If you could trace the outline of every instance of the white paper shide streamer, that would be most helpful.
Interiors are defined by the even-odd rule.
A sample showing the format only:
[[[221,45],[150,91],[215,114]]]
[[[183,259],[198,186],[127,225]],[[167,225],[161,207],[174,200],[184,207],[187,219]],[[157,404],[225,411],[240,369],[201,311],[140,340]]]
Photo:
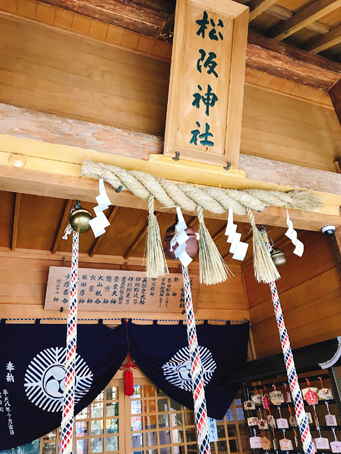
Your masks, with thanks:
[[[182,214],[180,207],[176,207],[177,213],[178,222],[175,227],[177,233],[175,234],[170,242],[170,250],[173,251],[173,247],[178,243],[178,247],[174,251],[175,256],[179,259],[183,266],[187,267],[193,259],[189,256],[185,250],[186,248],[186,242],[189,238],[185,231],[188,228]]]
[[[108,227],[110,224],[107,218],[103,212],[105,210],[112,204],[106,192],[103,179],[99,179],[99,190],[100,194],[96,198],[98,205],[94,208],[95,214],[96,212],[96,217],[89,221],[90,226],[93,231],[95,238],[96,238],[105,233],[105,227]]]
[[[233,210],[229,207],[228,214],[228,220],[225,232],[225,235],[228,236],[227,242],[231,244],[229,252],[233,254],[232,258],[240,261],[244,260],[248,247],[248,243],[241,242],[241,234],[237,232],[237,225],[233,223]]]
[[[293,223],[290,219],[288,209],[286,209],[287,211],[287,223],[288,229],[285,234],[292,242],[295,247],[294,251],[293,252],[296,256],[302,257],[304,250],[304,246],[302,242],[297,238],[297,234],[296,229],[295,231],[293,227]]]

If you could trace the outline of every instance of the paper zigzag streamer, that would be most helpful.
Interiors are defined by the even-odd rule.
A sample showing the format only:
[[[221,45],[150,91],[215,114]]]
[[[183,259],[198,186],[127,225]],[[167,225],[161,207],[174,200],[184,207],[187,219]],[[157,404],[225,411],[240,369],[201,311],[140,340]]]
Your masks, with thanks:
[[[287,213],[287,223],[288,229],[285,234],[292,242],[295,247],[294,251],[293,252],[296,256],[302,257],[304,250],[304,246],[302,242],[297,238],[297,234],[296,230],[293,229],[293,223],[290,219],[289,213],[287,208],[286,207]]]
[[[233,254],[232,258],[240,261],[244,260],[248,247],[248,243],[240,242],[241,234],[237,232],[237,225],[233,223],[233,210],[229,207],[228,214],[228,220],[225,232],[225,235],[228,236],[227,242],[231,243],[229,252]]]
[[[105,227],[108,227],[110,224],[107,218],[103,212],[105,210],[112,204],[106,192],[103,179],[99,179],[99,190],[100,194],[96,198],[98,205],[94,208],[95,214],[96,212],[96,217],[89,221],[90,226],[93,231],[95,238],[96,238],[105,233]]]
[[[185,231],[188,228],[182,214],[180,207],[176,207],[177,213],[178,222],[175,227],[177,232],[173,237],[170,243],[170,250],[173,251],[173,247],[178,243],[178,247],[174,251],[175,256],[179,259],[183,266],[187,267],[193,259],[189,256],[185,250],[186,248],[186,242],[189,238]]]

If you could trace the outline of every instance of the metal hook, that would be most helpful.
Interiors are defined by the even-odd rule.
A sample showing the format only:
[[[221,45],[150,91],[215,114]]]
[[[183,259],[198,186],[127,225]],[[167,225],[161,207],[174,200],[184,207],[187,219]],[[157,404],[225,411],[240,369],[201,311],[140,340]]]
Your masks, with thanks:
[[[175,161],[179,161],[180,159],[180,153],[179,151],[175,151],[175,157],[173,157],[171,158]]]

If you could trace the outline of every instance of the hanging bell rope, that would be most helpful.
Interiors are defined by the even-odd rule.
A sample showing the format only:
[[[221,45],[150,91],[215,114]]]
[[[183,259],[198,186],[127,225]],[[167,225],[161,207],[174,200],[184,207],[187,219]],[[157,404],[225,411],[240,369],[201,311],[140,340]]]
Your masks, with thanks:
[[[205,394],[203,376],[203,370],[200,358],[200,353],[196,330],[194,310],[193,309],[191,287],[187,267],[182,264],[183,284],[185,299],[187,330],[187,335],[189,348],[191,368],[192,389],[194,404],[194,411],[197,431],[199,454],[211,454],[209,436],[208,432],[207,411]]]
[[[313,444],[310,430],[304,406],[302,394],[299,386],[298,377],[296,370],[288,333],[285,324],[279,297],[275,281],[269,283],[271,292],[275,315],[277,323],[280,339],[282,349],[290,388],[293,398],[297,421],[301,436],[304,454],[314,454],[315,450]],[[271,247],[265,229],[260,232],[266,246],[270,253]]]
[[[66,363],[65,367],[66,373],[63,397],[63,408],[61,428],[61,450],[62,454],[72,454],[73,450],[74,409],[74,393],[76,374],[76,359],[77,337],[77,313],[78,291],[78,266],[79,244],[79,232],[72,230],[71,225],[68,225],[66,234],[73,232],[72,253],[70,290],[69,297],[69,308],[67,324],[66,355]]]
[[[148,200],[151,195],[164,206],[170,208],[178,206],[187,211],[196,211],[197,206],[216,214],[222,214],[227,212],[230,207],[236,215],[247,215],[247,208],[256,211],[262,211],[270,206],[291,208],[300,210],[315,211],[324,206],[319,199],[308,191],[295,190],[286,193],[278,191],[270,191],[254,189],[238,190],[210,187],[198,187],[191,184],[177,184],[167,179],[156,177],[141,171],[128,171],[114,166],[93,162],[87,158],[83,164],[80,176],[98,179],[102,178],[115,189],[121,188],[121,190],[129,191],[141,199]]]

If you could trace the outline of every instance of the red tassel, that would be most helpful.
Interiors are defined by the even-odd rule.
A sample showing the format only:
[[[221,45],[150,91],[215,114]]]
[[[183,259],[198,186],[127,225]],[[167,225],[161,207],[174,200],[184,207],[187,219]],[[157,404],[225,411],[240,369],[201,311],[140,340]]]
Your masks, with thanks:
[[[130,362],[130,352],[128,352],[127,355],[127,360],[126,364],[122,365],[119,370],[123,370],[126,369],[125,374],[125,395],[130,396],[134,394],[133,377],[133,373],[131,369],[132,368],[137,368],[137,365]]]
[[[133,378],[133,374],[132,370],[128,369],[125,372],[125,394],[126,396],[130,396],[134,394]]]

